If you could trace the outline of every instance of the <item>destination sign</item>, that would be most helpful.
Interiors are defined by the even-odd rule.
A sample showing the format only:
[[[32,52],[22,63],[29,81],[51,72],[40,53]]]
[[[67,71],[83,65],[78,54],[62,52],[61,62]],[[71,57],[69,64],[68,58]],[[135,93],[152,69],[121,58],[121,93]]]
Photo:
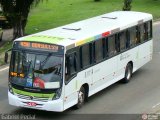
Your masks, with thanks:
[[[31,49],[35,49],[46,50],[56,52],[60,51],[58,50],[63,48],[60,46],[55,45],[51,44],[40,43],[28,42],[19,42],[18,46],[21,48],[26,48],[27,50],[27,48]]]

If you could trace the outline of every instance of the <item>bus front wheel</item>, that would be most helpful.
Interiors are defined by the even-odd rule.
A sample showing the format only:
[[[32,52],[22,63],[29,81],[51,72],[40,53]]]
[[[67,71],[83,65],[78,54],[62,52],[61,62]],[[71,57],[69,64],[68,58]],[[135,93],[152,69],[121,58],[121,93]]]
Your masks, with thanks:
[[[132,71],[133,67],[132,67],[131,63],[128,63],[125,70],[125,75],[123,79],[122,80],[123,83],[128,83],[130,80],[132,75]]]
[[[82,86],[79,92],[78,93],[78,102],[75,107],[77,108],[75,109],[78,109],[82,107],[85,101],[85,90],[83,86]]]

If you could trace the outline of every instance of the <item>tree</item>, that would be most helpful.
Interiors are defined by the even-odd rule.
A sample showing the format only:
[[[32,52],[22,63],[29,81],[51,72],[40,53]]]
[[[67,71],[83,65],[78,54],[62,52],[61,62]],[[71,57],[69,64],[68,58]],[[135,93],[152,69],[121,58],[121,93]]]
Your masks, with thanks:
[[[123,12],[124,11],[130,11],[132,6],[131,7],[132,0],[124,0]]]
[[[24,36],[25,31],[25,27],[27,23],[27,21],[28,15],[32,6],[36,6],[41,0],[0,0],[0,3],[4,14],[8,20],[11,24],[13,28],[13,40],[19,37]]]

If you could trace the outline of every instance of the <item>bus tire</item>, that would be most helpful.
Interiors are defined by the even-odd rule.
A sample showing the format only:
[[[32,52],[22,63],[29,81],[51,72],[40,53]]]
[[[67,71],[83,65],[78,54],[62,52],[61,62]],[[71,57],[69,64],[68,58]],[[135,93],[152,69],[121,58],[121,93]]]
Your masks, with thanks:
[[[128,63],[125,70],[125,75],[123,79],[122,80],[123,83],[128,83],[130,81],[132,74],[133,67],[132,67],[131,63]]]
[[[85,96],[86,98],[85,91],[85,90],[83,86],[82,86],[79,92],[78,93],[78,102],[75,106],[76,109],[78,109],[82,107],[85,101]]]

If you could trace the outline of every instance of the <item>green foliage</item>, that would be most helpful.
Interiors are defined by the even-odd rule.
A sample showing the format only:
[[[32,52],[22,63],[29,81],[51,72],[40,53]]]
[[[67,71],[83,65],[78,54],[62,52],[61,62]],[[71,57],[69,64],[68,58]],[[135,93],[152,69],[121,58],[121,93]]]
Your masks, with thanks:
[[[24,35],[24,29],[27,23],[28,14],[29,14],[31,6],[36,5],[38,4],[40,0],[0,0],[0,3],[4,14],[7,18],[7,19],[11,24],[14,30],[13,36],[14,34],[14,39],[18,37],[20,37]]]
[[[96,2],[100,1],[102,0],[93,0]]]
[[[5,51],[3,50],[7,50],[11,48],[12,44],[11,40],[10,42],[5,42],[3,46],[0,47],[0,54],[1,54]]]
[[[130,11],[132,6],[131,7],[132,0],[124,0],[123,12],[124,11]]]

